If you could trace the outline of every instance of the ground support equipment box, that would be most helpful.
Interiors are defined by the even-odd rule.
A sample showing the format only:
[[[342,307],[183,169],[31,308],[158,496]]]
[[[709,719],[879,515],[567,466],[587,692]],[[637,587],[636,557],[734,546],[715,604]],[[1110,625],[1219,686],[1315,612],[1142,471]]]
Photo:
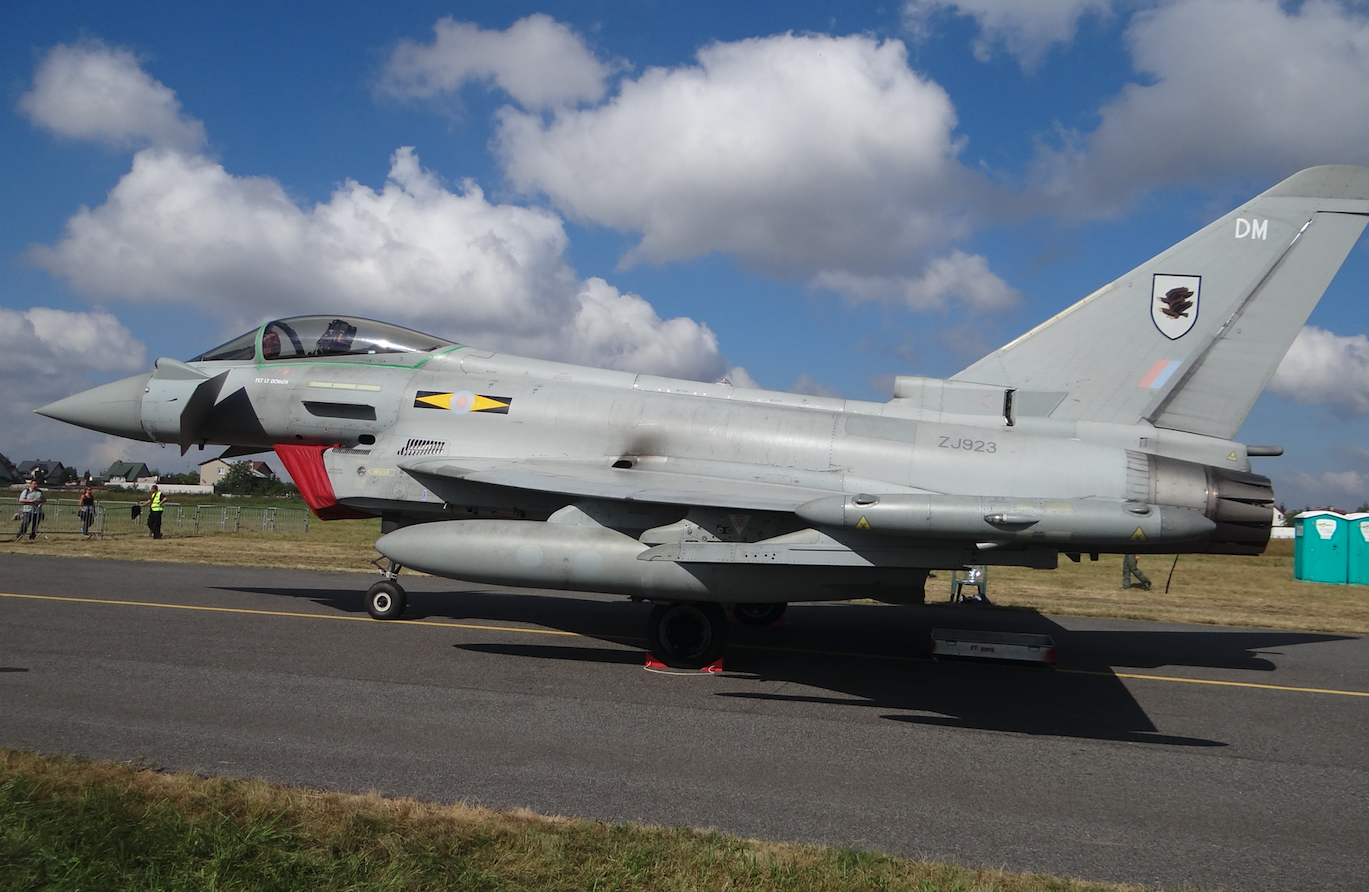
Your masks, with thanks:
[[[1056,645],[1051,637],[1039,634],[951,629],[934,629],[932,633],[932,657],[937,658],[971,659],[1039,664],[1053,668],[1056,662],[1057,654]]]

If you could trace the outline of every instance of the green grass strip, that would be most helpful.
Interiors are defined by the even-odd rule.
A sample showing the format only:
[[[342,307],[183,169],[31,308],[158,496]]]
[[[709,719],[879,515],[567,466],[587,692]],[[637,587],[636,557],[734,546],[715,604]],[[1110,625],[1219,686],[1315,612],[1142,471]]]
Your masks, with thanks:
[[[0,749],[0,890],[378,890],[569,890],[679,892],[770,890],[916,890],[920,892],[1112,892],[1136,888],[899,859],[872,852],[758,842],[700,830],[611,824],[367,795],[357,796],[285,787],[264,782],[165,773],[118,764]]]

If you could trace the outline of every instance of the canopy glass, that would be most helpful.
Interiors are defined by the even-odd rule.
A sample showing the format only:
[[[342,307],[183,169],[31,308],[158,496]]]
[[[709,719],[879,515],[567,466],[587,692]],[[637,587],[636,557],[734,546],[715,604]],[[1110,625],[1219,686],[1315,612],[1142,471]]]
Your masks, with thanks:
[[[356,317],[301,316],[273,321],[189,360],[193,362],[212,361],[240,361],[260,358],[265,361],[298,360],[322,357],[431,352],[440,348],[454,346],[452,342],[390,324]]]

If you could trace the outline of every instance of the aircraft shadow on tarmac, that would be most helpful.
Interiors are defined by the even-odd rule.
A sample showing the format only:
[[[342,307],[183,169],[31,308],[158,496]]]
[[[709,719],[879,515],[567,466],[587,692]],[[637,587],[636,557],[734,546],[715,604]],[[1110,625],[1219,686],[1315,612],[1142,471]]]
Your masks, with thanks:
[[[723,683],[748,679],[745,689],[719,690],[716,696],[734,699],[879,709],[889,721],[1029,734],[1204,747],[1227,745],[1221,741],[1169,735],[1156,727],[1114,671],[1114,667],[1153,668],[1164,666],[1272,671],[1277,667],[1258,652],[1270,648],[1345,639],[1338,635],[1260,630],[1193,629],[1069,630],[1033,610],[1016,608],[904,607],[838,603],[794,604],[780,623],[766,628],[733,624]],[[468,652],[554,661],[641,665],[645,643],[643,629],[649,605],[564,594],[547,595],[475,589],[445,592],[410,591],[407,619],[535,624],[626,647],[540,643],[479,643],[454,645]],[[1059,649],[1059,671],[1014,665],[936,662],[930,658],[930,631],[939,628],[1047,633]],[[347,613],[363,613],[358,593],[327,589],[233,588],[238,591],[302,598]],[[785,683],[834,695],[757,690],[755,680],[772,689]]]

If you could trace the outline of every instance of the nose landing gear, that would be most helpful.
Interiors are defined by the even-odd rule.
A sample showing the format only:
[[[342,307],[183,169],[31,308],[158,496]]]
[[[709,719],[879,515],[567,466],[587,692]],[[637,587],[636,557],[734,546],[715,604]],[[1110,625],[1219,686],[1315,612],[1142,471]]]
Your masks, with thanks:
[[[401,567],[393,561],[389,561],[385,569],[381,571],[385,578],[373,584],[367,591],[365,604],[367,611],[372,618],[379,620],[391,620],[400,618],[407,606],[407,597],[404,589],[396,580]]]

